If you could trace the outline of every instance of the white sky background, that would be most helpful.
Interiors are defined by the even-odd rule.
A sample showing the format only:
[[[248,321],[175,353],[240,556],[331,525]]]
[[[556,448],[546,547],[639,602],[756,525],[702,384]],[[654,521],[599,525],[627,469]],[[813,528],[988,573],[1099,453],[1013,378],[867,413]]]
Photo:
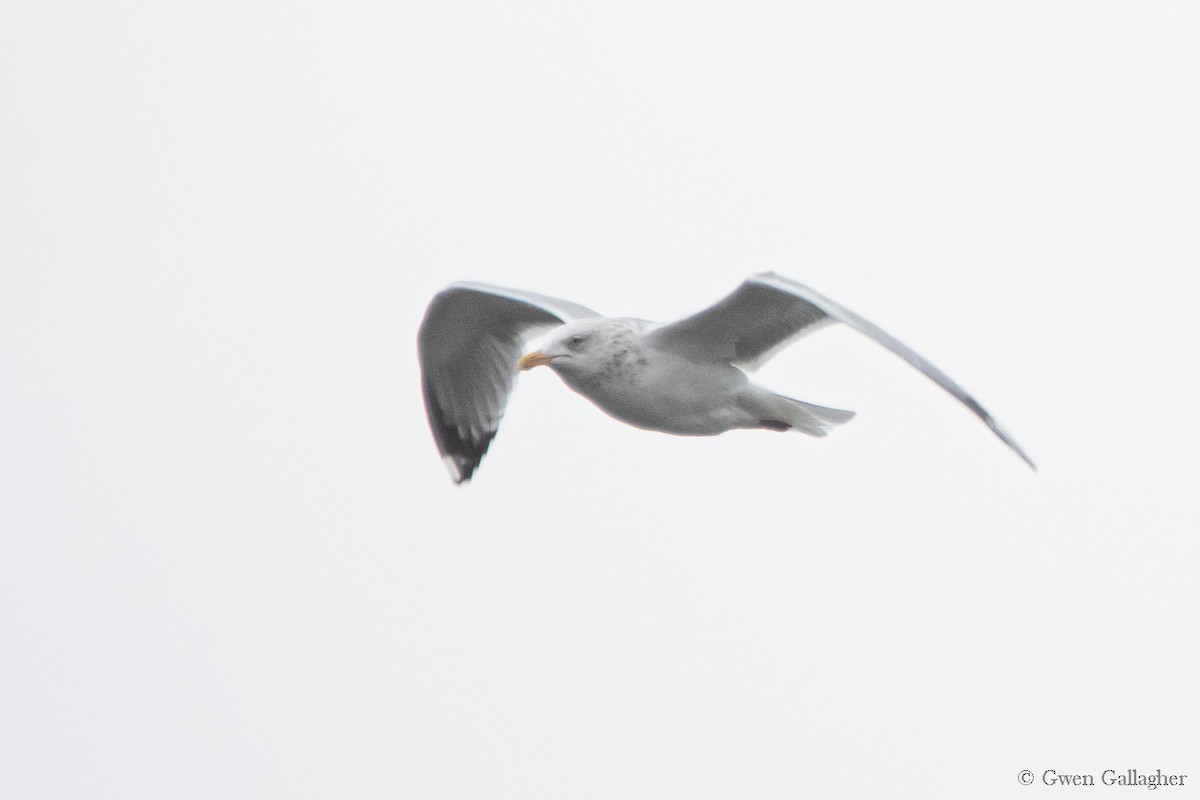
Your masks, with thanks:
[[[1198,414],[1200,15],[1193,3],[869,4],[179,4],[8,2],[0,14],[0,790],[5,798],[556,798],[1035,797],[1051,789],[1017,784],[1019,770],[1187,772],[1200,785]],[[438,461],[421,405],[414,336],[426,302],[443,285],[463,277],[557,294],[611,314],[669,320],[702,308],[764,268],[810,284],[890,330],[974,392],[1040,463],[1035,475],[959,405],[894,357],[849,330],[824,330],[774,361],[759,378],[783,393],[860,413],[826,441],[759,431],[690,440],[637,431],[609,420],[544,369],[522,376],[500,433],[472,486],[456,490]]]

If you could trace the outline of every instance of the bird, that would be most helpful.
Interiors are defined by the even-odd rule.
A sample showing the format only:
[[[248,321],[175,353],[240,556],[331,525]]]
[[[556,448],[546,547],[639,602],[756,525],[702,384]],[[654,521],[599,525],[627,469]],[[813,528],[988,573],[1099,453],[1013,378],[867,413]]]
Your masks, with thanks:
[[[685,436],[711,436],[737,429],[795,431],[819,438],[852,418],[855,412],[808,403],[772,392],[750,381],[747,374],[801,337],[837,322],[849,326],[900,357],[966,406],[1032,469],[1037,469],[1032,459],[977,400],[930,362],[868,320],[809,287],[770,271],[749,276],[730,294],[705,310],[671,323],[656,323],[634,318],[605,317],[579,304],[531,292],[468,281],[455,282],[433,296],[417,333],[424,404],[437,448],[455,484],[470,482],[495,436],[518,373],[545,365],[558,374],[565,384],[615,419],[639,428]],[[542,335],[539,349],[523,352],[529,342]]]

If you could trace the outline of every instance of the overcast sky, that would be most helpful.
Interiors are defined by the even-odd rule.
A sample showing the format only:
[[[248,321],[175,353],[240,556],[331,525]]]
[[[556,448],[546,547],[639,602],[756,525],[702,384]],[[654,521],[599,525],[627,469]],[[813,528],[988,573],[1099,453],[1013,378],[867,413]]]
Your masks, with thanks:
[[[1197,343],[1200,335],[1200,14],[1193,3],[107,3],[7,2],[0,16],[0,796],[7,798],[566,798],[1035,797],[1044,771],[1160,770],[1200,777],[1200,546]],[[781,393],[859,413],[825,440],[757,431],[693,440],[635,430],[609,419],[544,369],[521,376],[500,433],[471,486],[451,485],[424,422],[415,333],[428,299],[451,280],[473,279],[558,295],[609,314],[668,320],[699,310],[766,268],[807,283],[893,332],[973,392],[1040,464],[1034,474],[959,405],[899,360],[847,328],[821,331],[773,361],[758,378]]]

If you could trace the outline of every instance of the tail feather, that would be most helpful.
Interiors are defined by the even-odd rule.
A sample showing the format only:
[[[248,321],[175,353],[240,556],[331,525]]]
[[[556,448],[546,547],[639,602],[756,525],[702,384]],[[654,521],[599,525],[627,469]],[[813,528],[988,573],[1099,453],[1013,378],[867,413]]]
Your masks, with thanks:
[[[754,391],[746,398],[745,409],[758,417],[758,427],[781,431],[791,429],[816,437],[824,437],[831,428],[846,423],[856,415],[853,411],[831,408],[805,402],[779,395],[754,387],[758,391]]]

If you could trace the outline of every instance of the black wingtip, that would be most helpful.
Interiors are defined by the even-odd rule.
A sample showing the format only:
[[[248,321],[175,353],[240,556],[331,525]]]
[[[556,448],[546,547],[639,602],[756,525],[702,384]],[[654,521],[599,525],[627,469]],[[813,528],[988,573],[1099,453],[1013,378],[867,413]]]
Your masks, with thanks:
[[[494,436],[494,432],[480,435],[462,431],[457,425],[448,420],[431,387],[426,378],[424,397],[430,427],[443,461],[455,485],[462,485],[469,482],[487,451]]]

